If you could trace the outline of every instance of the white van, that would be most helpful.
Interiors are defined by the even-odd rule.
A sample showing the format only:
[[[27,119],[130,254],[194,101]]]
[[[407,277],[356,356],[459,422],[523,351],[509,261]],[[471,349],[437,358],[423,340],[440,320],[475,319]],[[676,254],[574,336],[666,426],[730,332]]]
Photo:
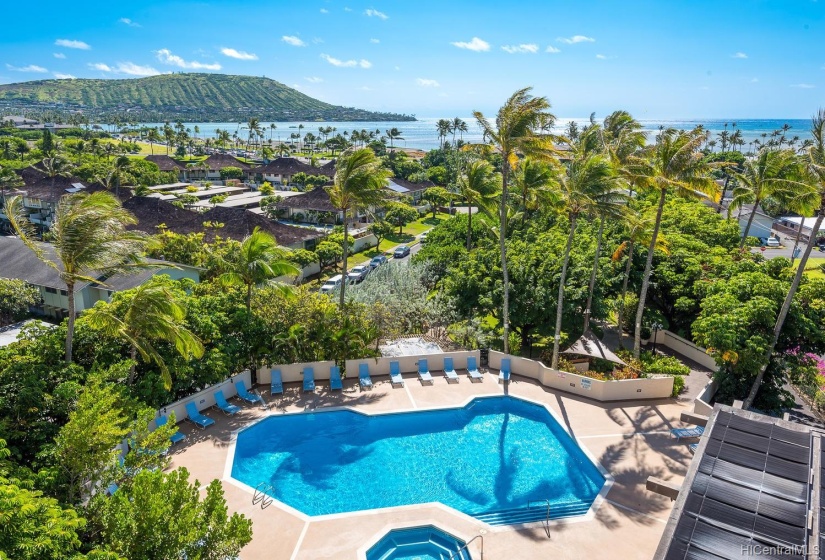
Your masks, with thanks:
[[[339,274],[328,279],[322,286],[319,291],[324,294],[331,293],[340,287],[342,280],[342,275]]]

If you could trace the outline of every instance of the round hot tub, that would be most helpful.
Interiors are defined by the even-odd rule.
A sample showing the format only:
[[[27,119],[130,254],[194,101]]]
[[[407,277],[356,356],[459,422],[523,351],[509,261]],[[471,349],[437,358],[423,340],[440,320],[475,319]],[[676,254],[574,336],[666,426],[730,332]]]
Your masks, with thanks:
[[[471,556],[468,550],[464,549],[465,542],[433,526],[421,526],[401,529],[391,530],[366,552],[366,560],[451,560],[471,560]]]

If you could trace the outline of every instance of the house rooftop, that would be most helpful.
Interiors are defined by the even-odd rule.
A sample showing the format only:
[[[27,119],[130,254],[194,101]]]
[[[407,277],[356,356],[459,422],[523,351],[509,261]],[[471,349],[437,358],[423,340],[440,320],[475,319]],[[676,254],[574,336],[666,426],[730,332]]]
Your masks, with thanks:
[[[332,203],[328,193],[323,185],[314,188],[310,191],[286,198],[277,204],[277,208],[286,208],[324,212],[338,212],[338,210]]]
[[[327,166],[318,167],[314,167],[295,158],[289,157],[279,157],[261,166],[251,169],[253,173],[272,175],[284,175],[291,176],[297,173],[302,172],[308,175],[325,175],[331,178],[334,174],[334,165],[331,171]]]
[[[186,168],[185,166],[167,155],[163,154],[159,154],[157,155],[149,155],[144,158],[145,160],[156,164],[161,171],[180,171]]]

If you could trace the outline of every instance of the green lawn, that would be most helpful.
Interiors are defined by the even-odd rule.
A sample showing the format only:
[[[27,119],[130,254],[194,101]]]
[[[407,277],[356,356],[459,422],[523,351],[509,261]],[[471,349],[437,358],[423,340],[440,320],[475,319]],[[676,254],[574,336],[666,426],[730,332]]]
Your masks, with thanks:
[[[806,264],[806,275],[810,278],[814,278],[825,279],[825,274],[820,267],[825,263],[825,258],[819,257],[811,257]],[[794,269],[795,271],[798,267],[800,260],[795,260],[794,265]]]

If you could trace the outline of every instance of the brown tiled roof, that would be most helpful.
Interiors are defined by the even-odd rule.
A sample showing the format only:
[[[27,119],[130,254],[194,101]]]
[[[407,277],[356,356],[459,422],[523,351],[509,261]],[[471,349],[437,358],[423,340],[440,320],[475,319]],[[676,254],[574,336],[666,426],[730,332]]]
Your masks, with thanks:
[[[87,187],[80,192],[90,193],[105,189],[97,183],[90,184],[76,177],[70,177],[56,176],[52,179],[41,169],[34,166],[30,166],[18,171],[24,183],[18,190],[24,192],[26,197],[51,202],[56,202],[65,195],[70,194],[67,189],[74,189],[73,183],[79,183]],[[129,189],[121,189],[121,194],[127,193]]]
[[[144,160],[154,163],[159,167],[160,171],[179,171],[184,169],[184,165],[183,165],[172,158],[164,154],[160,154],[156,155],[147,155]]]
[[[334,173],[334,169],[331,173],[323,167],[314,167],[295,158],[289,157],[279,157],[264,165],[252,169],[252,173],[293,176],[297,173],[302,172],[308,175],[325,175],[331,177]]]
[[[332,177],[334,176],[336,169],[337,160],[333,159],[318,168],[323,171],[323,174]]]
[[[230,155],[219,153],[212,153],[205,161],[209,166],[209,170],[219,170],[228,167],[237,167],[245,171],[248,171],[252,168],[247,164]]]
[[[413,182],[400,178],[394,177],[390,179],[390,180],[400,186],[405,188],[410,192],[414,192],[437,186],[431,181],[427,180],[420,183]]]
[[[331,212],[339,211],[334,207],[324,186],[319,186],[307,192],[297,195],[285,198],[277,204],[277,208],[285,208]]]
[[[139,221],[133,228],[152,234],[157,233],[157,226],[163,224],[171,231],[181,234],[198,233],[205,233],[205,240],[210,241],[214,240],[216,234],[224,238],[241,240],[252,232],[256,226],[272,234],[280,244],[287,246],[301,244],[305,241],[323,236],[313,229],[295,227],[272,221],[265,217],[240,208],[215,207],[203,213],[178,208],[169,202],[149,197],[134,197],[124,203],[124,207],[131,211]],[[216,222],[224,225],[218,229],[205,227],[203,222]]]

